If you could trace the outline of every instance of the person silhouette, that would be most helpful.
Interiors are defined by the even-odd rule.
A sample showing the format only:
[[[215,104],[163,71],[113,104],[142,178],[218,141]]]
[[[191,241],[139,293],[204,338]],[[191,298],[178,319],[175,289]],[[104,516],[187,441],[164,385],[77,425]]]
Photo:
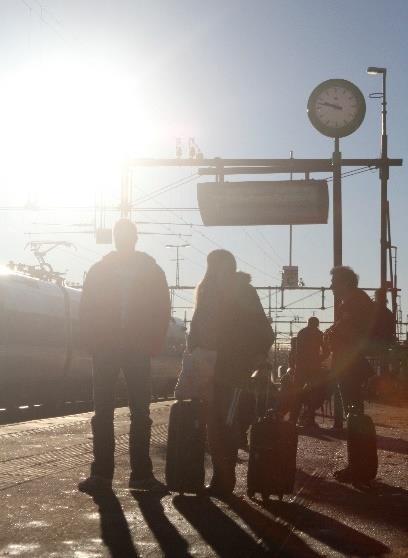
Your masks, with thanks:
[[[170,318],[170,298],[165,274],[152,257],[135,249],[138,237],[136,227],[130,220],[122,219],[115,224],[113,233],[116,250],[112,251],[91,267],[85,279],[81,298],[80,311],[81,336],[93,359],[93,383],[94,415],[91,421],[93,436],[93,460],[89,477],[77,484],[80,491],[91,493],[103,488],[111,488],[114,469],[114,386],[120,371],[124,374],[127,386],[130,414],[129,448],[131,472],[128,486],[133,489],[154,490],[163,489],[163,485],[153,475],[152,463],[149,454],[151,423],[150,415],[151,385],[151,357],[158,354],[163,346]]]

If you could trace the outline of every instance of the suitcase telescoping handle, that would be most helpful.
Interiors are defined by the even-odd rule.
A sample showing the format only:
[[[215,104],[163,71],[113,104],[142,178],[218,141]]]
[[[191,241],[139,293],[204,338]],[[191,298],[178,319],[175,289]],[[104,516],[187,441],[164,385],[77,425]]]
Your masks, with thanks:
[[[268,408],[270,395],[271,379],[272,370],[269,362],[266,361],[255,370],[251,376],[251,381],[254,387],[256,398],[256,416],[258,419],[264,416]]]

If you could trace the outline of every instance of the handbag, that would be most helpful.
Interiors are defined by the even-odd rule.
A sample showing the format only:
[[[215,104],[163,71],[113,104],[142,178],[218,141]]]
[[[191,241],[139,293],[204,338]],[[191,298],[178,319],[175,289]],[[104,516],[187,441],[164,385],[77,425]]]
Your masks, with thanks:
[[[216,358],[217,354],[215,350],[205,349],[197,346],[192,352],[185,351],[182,358],[182,364],[180,373],[176,385],[174,394],[176,399],[199,399],[208,400],[211,394],[212,382],[214,375]]]

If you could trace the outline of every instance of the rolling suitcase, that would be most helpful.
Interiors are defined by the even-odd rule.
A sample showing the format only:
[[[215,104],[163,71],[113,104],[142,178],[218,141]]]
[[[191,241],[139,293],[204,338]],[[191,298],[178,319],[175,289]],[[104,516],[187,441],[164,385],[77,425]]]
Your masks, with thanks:
[[[349,467],[351,468],[352,482],[357,484],[359,483],[368,484],[375,479],[378,467],[378,461],[376,435],[374,423],[371,418],[356,408],[352,407],[347,417],[347,448]]]
[[[204,487],[205,470],[204,465],[206,430],[203,414],[203,404],[197,400],[189,400],[187,401],[178,401],[171,407],[169,420],[165,474],[168,490],[181,493],[200,493]]]
[[[284,420],[275,412],[270,410],[252,425],[250,434],[249,457],[247,477],[247,495],[251,498],[258,492],[266,502],[270,495],[277,495],[281,500],[284,494],[290,494],[293,490],[296,472],[296,460],[298,437],[296,427],[293,423]]]

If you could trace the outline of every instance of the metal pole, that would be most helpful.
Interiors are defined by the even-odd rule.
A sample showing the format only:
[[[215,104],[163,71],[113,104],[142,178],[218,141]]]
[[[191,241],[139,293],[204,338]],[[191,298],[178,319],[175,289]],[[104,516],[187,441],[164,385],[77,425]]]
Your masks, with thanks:
[[[341,153],[339,147],[339,138],[335,138],[333,157],[333,265],[338,266],[342,265],[342,196],[341,173]]]
[[[290,230],[289,228],[290,233],[289,252],[289,266],[292,266],[292,241],[293,227],[291,223],[290,225]],[[290,153],[290,159],[293,159],[293,150],[291,150]],[[290,172],[290,180],[294,179],[293,178],[293,172]]]
[[[290,226],[290,239],[289,256],[289,266],[292,266],[292,223]]]
[[[341,173],[341,154],[339,146],[339,138],[335,137],[334,148],[332,163],[333,165],[333,263],[334,267],[342,265],[342,196]],[[337,385],[334,391],[334,428],[343,429],[343,422],[344,410],[339,386]],[[340,300],[335,296],[334,305],[334,322],[337,318]]]
[[[121,202],[120,206],[121,218],[129,219],[130,215],[130,207],[129,198],[130,190],[129,192],[130,186],[130,179],[129,175],[130,175],[129,167],[126,165],[124,165],[122,173],[121,190]]]
[[[381,122],[382,133],[381,138],[381,159],[382,163],[380,168],[381,192],[381,236],[380,240],[381,256],[380,268],[381,288],[386,293],[387,285],[387,247],[388,242],[387,233],[387,193],[389,173],[388,158],[388,148],[387,127],[386,120],[387,116],[386,87],[386,71],[385,67],[382,76],[382,99]]]
[[[176,247],[176,287],[179,287],[179,248],[181,247],[177,246]]]

